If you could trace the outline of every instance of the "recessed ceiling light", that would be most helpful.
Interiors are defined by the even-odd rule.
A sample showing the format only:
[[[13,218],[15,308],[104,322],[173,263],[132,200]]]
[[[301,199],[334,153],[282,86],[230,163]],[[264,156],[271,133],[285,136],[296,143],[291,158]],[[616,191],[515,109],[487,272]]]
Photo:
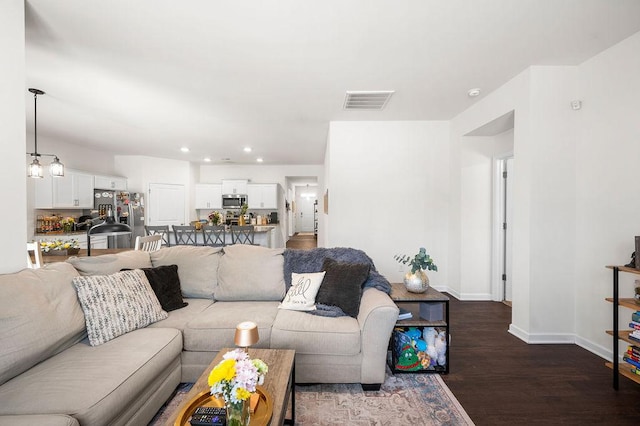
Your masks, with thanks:
[[[244,147],[243,151],[247,153],[250,153],[252,150],[252,148],[250,147]]]
[[[481,93],[481,89],[479,88],[473,88],[468,91],[468,96],[471,97],[476,97],[480,95]]]
[[[263,161],[263,159],[261,158],[257,158],[256,161],[260,163],[264,162]]]
[[[188,147],[181,147],[180,150],[185,153],[190,151]]]
[[[202,160],[206,162],[211,162],[211,158],[207,157]]]

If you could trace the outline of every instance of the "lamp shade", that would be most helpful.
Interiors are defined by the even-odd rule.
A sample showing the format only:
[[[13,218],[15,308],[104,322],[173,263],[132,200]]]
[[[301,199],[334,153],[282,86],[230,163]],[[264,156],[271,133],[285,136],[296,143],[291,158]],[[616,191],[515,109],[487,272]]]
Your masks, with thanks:
[[[115,236],[120,235],[131,234],[131,229],[128,225],[120,223],[110,220],[97,225],[91,227],[87,232],[87,255],[90,256],[91,254],[91,235],[100,234],[105,234],[108,236]]]
[[[235,336],[234,341],[236,346],[243,347],[247,348],[255,344],[259,341],[259,337],[257,325],[256,323],[249,321],[239,323],[236,327]]]
[[[43,178],[43,169],[36,156],[36,158],[33,161],[28,167],[28,177],[35,178]]]

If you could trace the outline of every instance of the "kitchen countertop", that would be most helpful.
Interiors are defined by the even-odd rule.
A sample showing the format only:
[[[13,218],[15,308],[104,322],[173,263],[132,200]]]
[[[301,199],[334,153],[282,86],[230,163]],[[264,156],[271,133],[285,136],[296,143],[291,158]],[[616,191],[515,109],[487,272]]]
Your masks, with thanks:
[[[65,232],[61,231],[59,232],[37,233],[34,234],[34,237],[43,238],[41,237],[64,238],[73,238],[73,236],[82,235],[86,235],[88,231],[79,231]],[[254,232],[259,233],[269,232],[277,227],[273,224],[271,225],[254,225]],[[227,226],[227,232],[231,231]],[[91,236],[93,237],[101,234],[96,234]]]
[[[86,235],[88,231],[79,231],[65,232],[61,231],[59,232],[35,233],[34,236],[37,237],[52,237],[57,238],[68,237],[72,237],[76,235]]]

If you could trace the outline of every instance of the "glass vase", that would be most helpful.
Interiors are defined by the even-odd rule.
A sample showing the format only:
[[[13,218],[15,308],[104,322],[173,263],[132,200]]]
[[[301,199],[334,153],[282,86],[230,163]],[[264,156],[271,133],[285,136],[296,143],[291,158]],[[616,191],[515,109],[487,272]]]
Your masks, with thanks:
[[[425,272],[420,270],[413,274],[407,273],[404,278],[404,283],[408,291],[414,293],[423,293],[427,291],[429,286],[429,280]]]
[[[249,399],[238,403],[226,402],[226,426],[248,426],[250,422]]]

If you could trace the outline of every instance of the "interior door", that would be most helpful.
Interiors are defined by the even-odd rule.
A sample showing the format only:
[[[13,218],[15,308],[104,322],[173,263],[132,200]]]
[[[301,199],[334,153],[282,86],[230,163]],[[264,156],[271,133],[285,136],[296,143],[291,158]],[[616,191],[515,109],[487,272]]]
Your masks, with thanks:
[[[505,184],[505,205],[504,212],[506,225],[505,230],[506,234],[504,240],[504,272],[505,276],[504,285],[504,300],[508,302],[512,301],[512,274],[513,276],[512,261],[513,232],[512,228],[513,206],[513,187],[514,169],[513,165],[514,161],[513,157],[512,157],[505,160],[505,169],[506,173]]]
[[[174,184],[157,184],[151,183],[149,186],[149,198],[147,204],[148,211],[146,215],[147,219],[147,225],[184,225],[185,221],[185,189],[184,185]]]
[[[301,233],[299,232],[312,233],[314,230],[314,206],[315,198],[296,196],[296,207],[295,216],[296,220],[295,227],[295,232]]]

